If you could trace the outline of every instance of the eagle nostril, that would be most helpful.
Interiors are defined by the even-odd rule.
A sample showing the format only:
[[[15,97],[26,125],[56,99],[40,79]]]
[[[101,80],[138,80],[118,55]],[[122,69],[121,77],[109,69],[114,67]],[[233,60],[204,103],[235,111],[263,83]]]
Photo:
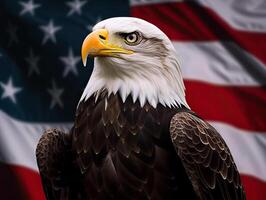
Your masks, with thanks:
[[[99,39],[100,38],[104,40],[106,40],[106,37],[102,36],[104,35],[99,35]]]

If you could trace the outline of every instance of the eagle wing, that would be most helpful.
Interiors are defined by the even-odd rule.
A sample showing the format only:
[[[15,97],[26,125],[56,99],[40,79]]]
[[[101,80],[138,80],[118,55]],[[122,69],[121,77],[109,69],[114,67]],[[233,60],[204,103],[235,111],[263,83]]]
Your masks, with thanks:
[[[229,149],[220,135],[212,126],[195,115],[188,112],[179,112],[173,116],[170,125],[170,132],[171,138],[177,153],[184,167],[194,189],[200,199],[205,200],[245,200],[245,194],[241,183],[240,176]]]
[[[70,142],[68,136],[68,135],[56,129],[52,129],[45,132],[40,139],[36,149],[36,156],[43,187],[47,200],[69,199],[69,178],[68,174],[69,168],[68,169],[69,151]]]

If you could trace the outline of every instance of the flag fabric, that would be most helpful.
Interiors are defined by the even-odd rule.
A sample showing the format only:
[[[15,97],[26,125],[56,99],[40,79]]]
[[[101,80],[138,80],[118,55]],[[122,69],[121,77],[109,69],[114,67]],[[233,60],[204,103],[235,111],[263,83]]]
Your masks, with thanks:
[[[170,0],[133,0],[129,1],[121,0],[110,1],[76,0],[57,1],[47,0],[1,0],[0,5],[0,199],[40,200],[45,199],[35,159],[35,149],[39,138],[44,130],[55,127],[68,131],[73,121],[77,103],[93,69],[93,60],[89,61],[86,68],[82,67],[80,52],[82,41],[91,30],[94,24],[103,19],[116,16],[132,16],[144,19],[154,24],[167,34],[172,41],[178,53],[185,82],[187,100],[191,108],[208,121],[220,132],[230,148],[243,181],[248,200],[266,200],[266,194],[266,14],[266,4],[264,0],[196,0],[192,1]]]

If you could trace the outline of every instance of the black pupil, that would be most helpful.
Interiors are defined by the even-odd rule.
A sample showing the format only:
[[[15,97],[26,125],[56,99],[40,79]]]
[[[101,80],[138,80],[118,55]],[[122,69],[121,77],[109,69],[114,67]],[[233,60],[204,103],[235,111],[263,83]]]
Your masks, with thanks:
[[[133,35],[129,35],[129,40],[133,40],[134,38],[134,36]]]

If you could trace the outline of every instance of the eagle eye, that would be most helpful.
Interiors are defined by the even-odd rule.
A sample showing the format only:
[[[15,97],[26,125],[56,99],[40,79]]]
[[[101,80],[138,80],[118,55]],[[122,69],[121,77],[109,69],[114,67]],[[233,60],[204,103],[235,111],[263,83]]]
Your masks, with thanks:
[[[140,33],[135,31],[136,32],[128,33],[122,33],[122,35],[124,38],[125,43],[129,45],[136,45],[140,43],[142,39],[141,35]]]

